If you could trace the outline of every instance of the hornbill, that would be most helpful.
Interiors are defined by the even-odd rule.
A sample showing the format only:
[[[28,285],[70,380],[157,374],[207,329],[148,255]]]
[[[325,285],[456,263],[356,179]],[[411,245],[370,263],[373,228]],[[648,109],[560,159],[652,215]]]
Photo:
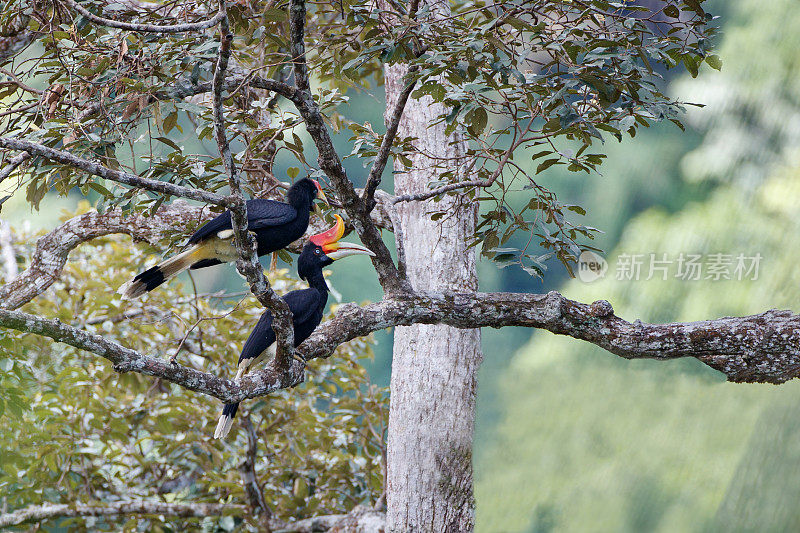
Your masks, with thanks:
[[[309,224],[309,214],[317,194],[327,203],[324,193],[316,180],[304,178],[294,183],[287,192],[287,203],[263,199],[247,200],[248,230],[255,234],[258,255],[262,256],[281,249],[303,236]],[[236,260],[239,255],[234,245],[230,210],[226,211],[203,225],[189,238],[188,243],[192,245],[189,249],[139,274],[132,280],[122,285],[117,291],[126,298],[135,298],[154,289],[171,277],[185,270],[202,268]]]
[[[288,304],[293,316],[294,342],[295,347],[307,339],[321,322],[328,295],[328,288],[321,269],[334,261],[347,256],[358,254],[376,255],[361,245],[344,242],[338,242],[344,233],[344,223],[340,216],[334,215],[337,223],[327,231],[312,236],[304,247],[298,259],[297,265],[299,277],[308,282],[310,288],[288,292],[282,299]],[[238,361],[238,370],[235,380],[239,381],[253,365],[267,357],[275,356],[275,334],[272,328],[273,317],[268,309],[262,315],[244,345]],[[225,405],[214,434],[214,438],[224,438],[229,432],[239,404],[233,403]]]

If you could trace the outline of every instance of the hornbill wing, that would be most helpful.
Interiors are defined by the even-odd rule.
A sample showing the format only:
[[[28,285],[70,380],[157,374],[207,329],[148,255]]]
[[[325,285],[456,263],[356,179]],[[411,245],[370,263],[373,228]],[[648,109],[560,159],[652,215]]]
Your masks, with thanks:
[[[293,314],[293,324],[295,331],[295,345],[299,345],[306,338],[299,338],[296,333],[299,325],[304,324],[311,319],[318,310],[321,302],[321,296],[320,291],[314,288],[307,289],[292,291],[284,296],[284,298]]]
[[[275,335],[272,328],[273,317],[269,311],[265,311],[261,316],[255,327],[246,341],[240,355],[238,363],[241,369],[242,361],[249,361],[250,363],[260,355],[275,342]]]
[[[292,221],[297,215],[296,210],[289,204],[272,200],[254,199],[246,202],[248,214],[248,228],[252,230],[284,224]],[[215,235],[220,231],[232,229],[230,211],[226,211],[200,227],[189,239],[188,243],[193,244]]]
[[[275,335],[272,329],[273,316],[268,310],[263,313],[255,327],[246,341],[239,358],[239,365],[246,360],[254,360],[275,342]],[[292,291],[283,296],[293,315],[293,327],[306,322],[312,317],[319,307],[321,295],[317,289],[311,288]],[[298,344],[304,340],[296,337],[294,344]]]
[[[297,212],[294,207],[286,203],[271,200],[255,199],[247,202],[248,216],[248,226],[253,229],[257,229],[285,224],[294,220],[297,216]]]

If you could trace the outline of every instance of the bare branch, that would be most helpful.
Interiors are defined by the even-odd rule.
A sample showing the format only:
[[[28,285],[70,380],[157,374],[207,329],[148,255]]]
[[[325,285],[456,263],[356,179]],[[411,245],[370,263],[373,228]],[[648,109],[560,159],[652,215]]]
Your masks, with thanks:
[[[168,503],[160,501],[142,501],[108,502],[93,504],[74,503],[70,504],[52,504],[34,505],[8,513],[0,515],[0,527],[6,527],[32,521],[40,521],[52,518],[63,517],[80,517],[113,516],[134,514],[153,515],[164,515],[178,517],[200,517],[230,514],[243,514],[246,510],[246,506],[231,504],[197,503]]]
[[[267,506],[263,491],[258,482],[255,470],[257,455],[258,436],[248,414],[244,414],[241,419],[241,423],[247,432],[247,451],[244,459],[239,466],[240,474],[245,491],[248,497],[253,514],[259,516],[260,521],[261,531],[268,533],[271,531],[270,523],[272,518],[272,510]]]
[[[250,76],[249,72],[240,67],[231,66],[227,69],[222,88],[230,92],[245,86],[267,90],[283,96],[291,101],[295,100],[298,96],[297,90],[284,82],[259,76]],[[155,96],[159,99],[180,99],[213,91],[213,81],[198,83],[188,75],[178,79],[175,84],[166,89],[157,92]]]
[[[479,187],[483,188],[491,186],[495,182],[497,175],[493,178],[489,178],[480,180],[473,180],[460,182],[446,185],[427,191],[421,193],[400,195],[395,196],[392,200],[393,205],[400,202],[419,201],[423,201],[446,193],[452,191],[464,188]]]
[[[1,82],[4,83],[10,83],[16,86],[25,91],[33,93],[38,95],[42,95],[44,91],[31,87],[20,80],[14,73],[3,68],[0,68],[0,73],[4,74],[10,78],[11,78],[11,82]]]
[[[296,97],[292,100],[303,118],[308,132],[318,150],[318,164],[330,179],[337,193],[343,208],[350,218],[362,242],[376,254],[371,260],[378,274],[379,280],[386,293],[401,293],[411,291],[407,281],[401,278],[388,250],[377,229],[372,222],[365,204],[357,194],[343,167],[328,132],[319,108],[310,93],[305,58],[304,36],[305,14],[305,4],[303,0],[290,0],[289,13],[292,57],[295,71],[295,82],[298,88]]]
[[[281,529],[274,533],[311,533],[327,531],[335,526],[348,516],[344,514],[338,514],[336,515],[329,515],[317,517],[306,518],[292,523]]]
[[[40,102],[38,100],[27,104],[20,107],[14,108],[4,112],[0,113],[0,118],[10,115],[24,112],[39,106]]]
[[[210,19],[201,22],[170,25],[159,25],[132,23],[121,22],[97,16],[92,13],[78,4],[73,0],[65,0],[66,3],[76,11],[86,18],[97,24],[110,27],[138,32],[153,33],[176,33],[189,32],[211,28],[219,23],[225,15],[221,11]]]
[[[214,113],[214,128],[217,145],[229,176],[231,221],[234,234],[234,242],[241,259],[237,263],[237,269],[248,281],[251,291],[257,298],[273,314],[273,330],[276,335],[276,360],[281,369],[287,369],[293,357],[294,347],[294,335],[292,323],[292,315],[287,304],[274,293],[265,277],[256,252],[256,241],[248,230],[248,220],[246,203],[241,188],[239,172],[232,155],[225,131],[225,123],[223,107],[222,88],[230,56],[230,48],[233,38],[230,30],[224,0],[219,7],[222,17],[220,22],[221,42],[213,79]]]
[[[30,159],[31,155],[27,152],[23,152],[8,159],[6,164],[0,171],[0,184],[15,170],[24,162]]]
[[[32,155],[41,157],[79,169],[100,177],[123,184],[173,196],[183,197],[222,206],[227,206],[227,199],[223,196],[207,191],[199,189],[192,189],[167,182],[145,178],[125,172],[111,169],[91,160],[81,158],[69,153],[25,140],[6,137],[0,137],[0,148],[24,151]]]
[[[383,139],[370,171],[364,190],[362,197],[368,212],[372,211],[376,204],[374,197],[375,191],[380,183],[382,175],[390,153],[407,101],[416,83],[415,80],[409,82],[400,94],[389,121],[387,125],[387,131]],[[414,69],[410,69],[408,74],[413,74]]]
[[[58,279],[71,251],[80,244],[91,239],[111,234],[122,233],[130,235],[136,240],[143,240],[153,243],[178,228],[184,228],[194,222],[206,219],[212,213],[206,208],[190,205],[184,202],[176,202],[168,206],[161,206],[152,218],[138,214],[131,214],[124,216],[120,210],[109,211],[102,214],[91,212],[72,218],[37,241],[36,248],[27,270],[14,280],[0,287],[0,308],[15,309],[23,305],[43,292]]]

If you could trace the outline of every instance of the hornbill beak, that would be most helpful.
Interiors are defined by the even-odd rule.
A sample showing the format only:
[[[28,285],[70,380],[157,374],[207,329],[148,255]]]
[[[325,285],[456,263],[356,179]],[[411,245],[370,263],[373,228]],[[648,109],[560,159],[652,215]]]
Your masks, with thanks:
[[[319,183],[317,180],[312,180],[318,191],[318,195],[321,200],[327,205],[330,206],[330,204],[326,197],[324,192]]]
[[[376,256],[373,252],[364,246],[353,243],[345,242],[339,242],[345,231],[345,225],[343,220],[338,214],[334,215],[336,221],[334,226],[324,232],[309,237],[311,242],[321,247],[324,253],[332,260],[337,260],[352,255],[365,254],[363,255]]]

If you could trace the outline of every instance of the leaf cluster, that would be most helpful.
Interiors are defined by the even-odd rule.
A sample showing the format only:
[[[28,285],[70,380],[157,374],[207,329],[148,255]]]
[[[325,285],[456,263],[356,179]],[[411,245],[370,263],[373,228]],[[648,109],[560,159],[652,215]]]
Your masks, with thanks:
[[[414,88],[413,96],[430,102],[434,123],[445,123],[452,142],[467,142],[468,168],[449,160],[433,160],[432,188],[468,180],[484,184],[467,186],[468,200],[482,201],[485,222],[475,237],[490,244],[481,248],[484,256],[506,262],[508,257],[495,250],[516,233],[534,246],[515,247],[515,257],[527,260],[532,274],[541,274],[540,261],[551,256],[568,265],[591,240],[596,230],[573,219],[581,209],[566,210],[550,191],[547,170],[560,165],[574,172],[596,173],[604,158],[600,146],[605,139],[631,135],[656,121],[669,120],[681,127],[683,104],[662,93],[661,77],[668,69],[680,67],[696,76],[702,62],[719,69],[721,61],[709,51],[709,39],[714,36],[713,17],[704,11],[700,0],[671,0],[653,5],[603,0],[518,0],[493,4],[480,0],[454,3],[451,14],[433,13],[425,2],[404,4],[388,1],[338,0],[309,3],[305,40],[309,70],[315,78],[313,97],[333,131],[351,130],[352,155],[368,166],[375,158],[384,134],[348,118],[346,90],[367,90],[381,84],[384,67],[403,65]],[[213,137],[208,92],[218,45],[213,29],[200,34],[149,34],[109,28],[57,8],[28,12],[25,2],[13,3],[0,22],[9,24],[22,18],[39,33],[37,54],[13,67],[21,80],[41,87],[42,95],[31,94],[12,82],[0,87],[4,94],[24,104],[41,97],[45,104],[4,118],[2,133],[22,136],[152,178],[217,192],[226,185],[221,160],[205,148]],[[258,172],[269,174],[276,154],[284,149],[297,163],[290,176],[321,174],[308,159],[302,122],[292,104],[248,85],[254,76],[291,80],[287,4],[239,2],[231,9],[235,66],[242,82],[226,90],[224,102],[227,129],[237,164],[246,171],[250,194],[258,195],[268,184]],[[49,190],[65,194],[77,188],[104,206],[120,205],[127,209],[157,209],[165,197],[118,186],[63,166],[36,159],[24,169],[29,203],[36,206]],[[192,10],[173,4],[137,11],[101,1],[88,6],[100,15],[151,23],[180,17],[197,21],[215,9],[202,3]],[[399,136],[390,152],[402,170],[418,152],[414,138]]]

